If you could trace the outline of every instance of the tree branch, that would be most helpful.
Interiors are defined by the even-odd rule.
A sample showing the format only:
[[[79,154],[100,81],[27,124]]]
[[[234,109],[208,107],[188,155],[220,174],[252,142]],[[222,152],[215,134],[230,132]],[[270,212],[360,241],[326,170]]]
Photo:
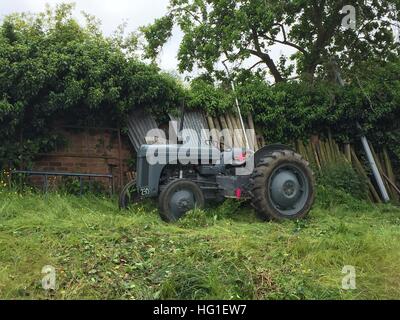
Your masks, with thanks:
[[[255,50],[249,49],[247,49],[248,52],[254,55],[259,57],[268,67],[276,82],[283,82],[284,80],[281,74],[276,66],[274,62],[268,54],[262,51],[260,43],[259,44],[258,34],[255,28],[252,28],[252,36],[255,48]]]
[[[284,40],[279,40],[275,38],[268,37],[267,35],[263,35],[264,38],[271,41],[285,45],[292,47],[304,54],[307,54],[307,51],[303,48],[298,45],[291,42],[287,40],[287,36],[286,31],[284,27],[281,23],[277,23],[273,25],[279,26],[282,32]]]
[[[260,64],[265,62],[262,60],[259,61],[253,65],[253,66],[247,69],[247,71],[250,71]]]

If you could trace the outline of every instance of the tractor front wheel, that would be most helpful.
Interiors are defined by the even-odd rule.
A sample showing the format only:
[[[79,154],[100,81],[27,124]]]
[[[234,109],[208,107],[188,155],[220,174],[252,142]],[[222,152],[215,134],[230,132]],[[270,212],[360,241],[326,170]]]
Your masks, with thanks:
[[[162,219],[167,222],[176,222],[189,211],[198,208],[200,209],[204,207],[205,203],[203,192],[197,184],[189,180],[184,179],[181,179],[170,182],[163,190],[160,195],[159,200],[160,214]]]
[[[286,150],[273,152],[259,161],[253,174],[252,179],[253,186],[252,191],[253,196],[252,205],[263,220],[268,220],[273,219],[277,220],[292,219],[299,219],[305,217],[310,210],[314,202],[315,196],[315,182],[313,174],[308,163],[298,154],[292,151]]]

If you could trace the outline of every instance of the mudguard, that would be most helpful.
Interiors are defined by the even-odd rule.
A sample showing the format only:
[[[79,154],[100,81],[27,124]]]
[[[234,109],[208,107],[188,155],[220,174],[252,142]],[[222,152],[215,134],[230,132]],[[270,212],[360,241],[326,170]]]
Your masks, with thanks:
[[[257,151],[254,155],[255,166],[257,166],[257,165],[261,159],[262,159],[267,155],[272,153],[276,151],[280,151],[285,150],[295,151],[292,147],[282,144],[273,144],[265,146]]]

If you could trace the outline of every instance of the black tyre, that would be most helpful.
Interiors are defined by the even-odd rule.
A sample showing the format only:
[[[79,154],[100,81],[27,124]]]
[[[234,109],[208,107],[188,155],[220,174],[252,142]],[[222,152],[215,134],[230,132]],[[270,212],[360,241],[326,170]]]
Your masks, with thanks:
[[[289,150],[285,150],[275,152],[260,160],[256,167],[252,177],[253,186],[252,191],[253,196],[252,205],[257,211],[260,217],[264,220],[268,220],[273,219],[277,220],[292,219],[299,219],[305,217],[310,210],[315,200],[315,182],[313,173],[309,167],[308,162],[303,159],[301,155]]]
[[[187,212],[196,208],[203,208],[205,204],[204,194],[198,185],[190,180],[181,179],[170,182],[161,193],[159,199],[160,215],[163,220],[167,222],[176,222],[187,213]]]
[[[119,196],[119,205],[120,209],[126,209],[131,205],[141,200],[141,198],[137,190],[136,183],[136,179],[135,179],[131,181],[124,187]]]

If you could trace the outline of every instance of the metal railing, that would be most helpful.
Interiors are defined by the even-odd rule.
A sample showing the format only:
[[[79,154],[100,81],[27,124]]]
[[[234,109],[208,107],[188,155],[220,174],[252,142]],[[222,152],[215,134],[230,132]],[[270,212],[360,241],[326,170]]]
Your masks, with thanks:
[[[48,172],[33,171],[15,170],[11,171],[10,180],[14,174],[21,174],[29,176],[41,176],[44,178],[43,183],[43,189],[46,194],[49,188],[48,177],[55,177],[59,176],[64,177],[75,177],[79,178],[80,188],[80,195],[84,194],[83,193],[83,178],[89,178],[89,182],[91,178],[105,178],[109,179],[109,185],[110,195],[114,194],[114,176],[111,174],[90,174],[76,173],[54,172]]]

